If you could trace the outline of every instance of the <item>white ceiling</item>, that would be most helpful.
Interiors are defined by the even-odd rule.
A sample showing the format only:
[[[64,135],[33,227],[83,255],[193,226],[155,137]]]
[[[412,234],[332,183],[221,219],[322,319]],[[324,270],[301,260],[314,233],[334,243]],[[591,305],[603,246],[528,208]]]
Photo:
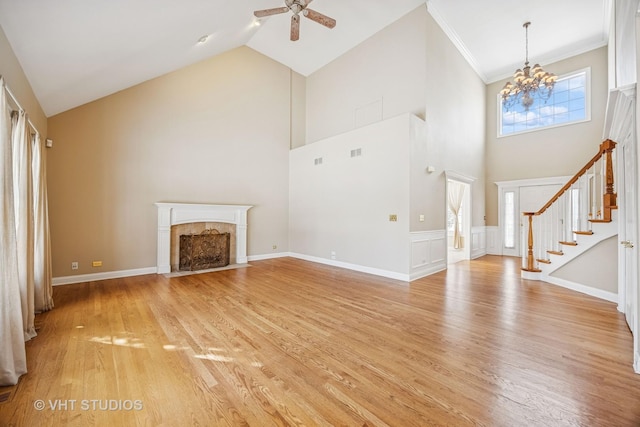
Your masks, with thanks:
[[[337,26],[331,30],[307,19],[302,19],[299,42],[289,41],[290,15],[284,14],[263,19],[260,26],[255,26],[254,10],[284,6],[283,0],[0,0],[0,23],[47,117],[245,44],[304,75],[309,75],[415,8],[424,4],[426,0],[315,0],[310,7],[337,20]],[[531,21],[529,51],[530,61],[545,64],[605,45],[607,41],[610,0],[542,0],[532,3],[509,0],[427,0],[429,10],[485,82],[491,82],[507,76],[524,63],[524,21]],[[212,35],[207,43],[196,46],[196,41],[205,34]]]

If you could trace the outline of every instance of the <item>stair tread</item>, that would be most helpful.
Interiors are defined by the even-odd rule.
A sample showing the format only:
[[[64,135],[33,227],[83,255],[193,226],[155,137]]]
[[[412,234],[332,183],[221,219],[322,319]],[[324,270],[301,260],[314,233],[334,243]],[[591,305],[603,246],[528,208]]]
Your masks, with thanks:
[[[584,231],[573,231],[573,233],[580,235],[591,235],[595,234],[592,232],[594,231],[588,230]]]
[[[577,242],[569,241],[560,241],[559,243],[562,245],[572,246],[576,246],[578,245]]]
[[[546,264],[551,264],[551,260],[549,259],[537,259],[538,262]]]
[[[598,219],[590,219],[589,222],[594,223],[608,223],[612,222],[612,220]]]
[[[561,256],[565,254],[561,251],[556,251],[548,250],[547,253],[555,255],[558,255]]]

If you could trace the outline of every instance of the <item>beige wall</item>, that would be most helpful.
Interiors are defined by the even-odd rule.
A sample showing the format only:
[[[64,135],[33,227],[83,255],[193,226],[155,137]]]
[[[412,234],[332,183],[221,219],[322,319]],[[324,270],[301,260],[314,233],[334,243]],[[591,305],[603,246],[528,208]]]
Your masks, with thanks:
[[[583,254],[574,259],[550,275],[568,281],[615,294],[618,292],[618,273],[617,254],[619,245],[617,236],[614,236],[601,242]],[[610,260],[607,262],[602,260]]]
[[[533,132],[497,138],[497,95],[507,79],[487,85],[486,110],[487,135],[486,166],[486,199],[487,225],[498,225],[498,192],[495,182],[522,179],[573,175],[597,153],[598,146],[602,141],[605,113],[608,94],[607,83],[607,48],[603,47],[553,64],[544,65],[545,69],[559,75],[570,73],[591,66],[591,121]]]
[[[39,103],[34,94],[30,84],[8,41],[4,32],[0,26],[0,74],[5,78],[5,82],[15,96],[22,107],[28,114],[31,121],[37,128],[43,138],[47,138],[47,119]]]
[[[352,130],[359,124],[370,122],[367,118],[387,119],[403,113],[411,113],[424,117],[425,81],[426,6],[421,6],[314,73],[307,78],[307,144]]]
[[[289,69],[245,46],[50,118],[49,131],[56,144],[49,157],[49,193],[54,277],[156,266],[156,209],[153,203],[158,201],[255,205],[249,212],[248,255],[257,255],[288,250],[288,159],[292,125],[290,112],[292,77]],[[103,268],[90,268],[91,260],[103,260]],[[70,266],[72,261],[80,262],[80,269],[72,273]]]

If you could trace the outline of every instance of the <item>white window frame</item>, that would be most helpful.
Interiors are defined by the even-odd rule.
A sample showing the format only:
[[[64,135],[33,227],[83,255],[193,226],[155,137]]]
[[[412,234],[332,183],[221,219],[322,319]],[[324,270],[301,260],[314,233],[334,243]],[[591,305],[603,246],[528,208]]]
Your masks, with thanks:
[[[581,120],[565,122],[563,123],[533,128],[502,135],[503,104],[502,106],[502,97],[497,93],[497,138],[505,138],[518,135],[566,126],[591,121],[591,66],[558,76],[558,80],[562,80],[571,78],[579,74],[585,73],[585,118]]]

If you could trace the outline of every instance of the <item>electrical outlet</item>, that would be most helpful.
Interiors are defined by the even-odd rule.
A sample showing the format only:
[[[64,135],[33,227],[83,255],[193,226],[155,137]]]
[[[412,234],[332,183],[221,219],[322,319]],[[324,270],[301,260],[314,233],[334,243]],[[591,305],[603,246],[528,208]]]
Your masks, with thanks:
[[[278,249],[277,248],[277,245],[273,245],[272,248],[274,250]]]
[[[389,221],[393,222],[397,222],[398,220],[397,215],[395,214],[390,214],[389,217]]]
[[[335,251],[331,251],[330,256],[332,260],[335,260],[336,258],[336,253]]]
[[[71,269],[74,270],[78,270],[79,266],[79,265],[77,261],[75,261],[71,263]]]
[[[420,214],[419,217],[419,222],[423,222],[425,221],[425,217],[424,214]]]
[[[92,263],[92,267],[101,267],[102,265],[102,261],[93,261]]]

